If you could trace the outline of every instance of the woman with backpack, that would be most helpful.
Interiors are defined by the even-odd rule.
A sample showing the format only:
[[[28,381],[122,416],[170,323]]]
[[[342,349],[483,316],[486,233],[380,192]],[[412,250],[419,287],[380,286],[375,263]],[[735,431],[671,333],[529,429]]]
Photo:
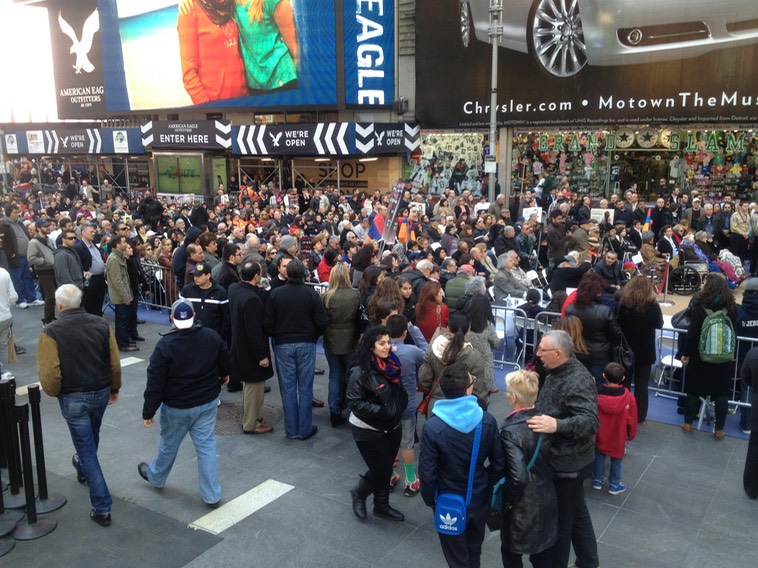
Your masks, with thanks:
[[[715,406],[715,428],[714,437],[720,441],[725,435],[724,429],[732,380],[730,371],[734,354],[735,341],[714,345],[706,338],[715,337],[728,338],[730,325],[732,341],[736,338],[737,306],[733,295],[722,274],[712,273],[706,276],[703,288],[692,298],[690,325],[681,349],[681,361],[686,367],[684,389],[686,394],[683,429],[687,433],[692,432],[692,424],[701,404],[700,398],[710,396]],[[706,362],[720,359],[724,362]]]

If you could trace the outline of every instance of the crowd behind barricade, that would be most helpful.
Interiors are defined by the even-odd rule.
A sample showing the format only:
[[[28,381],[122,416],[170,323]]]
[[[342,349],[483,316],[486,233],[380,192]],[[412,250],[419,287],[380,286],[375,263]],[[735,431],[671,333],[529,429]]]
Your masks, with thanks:
[[[311,410],[325,405],[313,396],[317,338],[322,337],[328,366],[328,408],[332,428],[348,425],[368,469],[351,491],[355,516],[366,519],[366,499],[373,494],[375,515],[400,522],[405,517],[388,502],[397,485],[407,498],[421,493],[426,504],[438,508],[446,491],[465,497],[466,525],[457,527],[449,508],[438,531],[449,565],[477,565],[494,482],[505,475],[500,516],[504,565],[512,565],[520,554],[530,555],[533,566],[567,566],[573,531],[578,566],[598,566],[595,538],[583,494],[583,480],[591,475],[595,490],[605,487],[605,457],[611,458],[608,488],[612,496],[624,491],[621,466],[624,447],[647,417],[649,380],[656,360],[656,333],[664,324],[652,276],[679,264],[704,263],[708,276],[690,302],[688,334],[680,340],[678,357],[688,366],[682,397],[683,431],[690,432],[702,397],[710,396],[716,408],[715,438],[723,439],[733,362],[717,344],[704,356],[703,338],[711,325],[731,326],[733,336],[758,337],[758,280],[748,280],[741,308],[731,292],[758,268],[758,213],[755,203],[704,202],[698,195],[665,185],[650,205],[632,188],[597,202],[572,191],[567,180],[543,174],[537,186],[507,201],[448,190],[435,199],[407,187],[394,208],[388,194],[356,190],[347,196],[332,186],[289,189],[248,180],[219,188],[209,203],[184,203],[146,192],[135,199],[88,188],[87,180],[61,185],[46,193],[4,194],[4,215],[0,221],[0,276],[13,283],[2,287],[0,330],[12,327],[11,306],[44,305],[43,327],[55,322],[55,288],[70,283],[82,292],[81,308],[99,317],[108,302],[115,310],[115,342],[121,352],[139,351],[138,304],[170,308],[175,327],[181,331],[198,322],[217,333],[232,355],[222,364],[230,392],[243,391],[243,433],[264,435],[274,430],[260,418],[266,380],[278,374],[286,437],[303,441],[317,434]],[[499,390],[495,383],[495,352],[503,348],[491,304],[515,306],[531,319],[544,310],[558,313],[548,334],[525,334],[526,370],[507,376],[507,398],[513,410],[499,429],[486,408]],[[214,507],[220,500],[214,461],[206,452],[201,494]],[[751,497],[758,497],[758,441],[752,439],[744,486]],[[140,463],[140,476],[161,487],[169,472],[153,463]],[[745,380],[749,387],[756,354],[744,350]],[[747,406],[740,417],[743,431],[758,430]],[[160,401],[153,400],[144,417],[149,426]],[[391,243],[382,239],[394,218],[397,226]],[[423,432],[417,430],[416,415],[424,414]],[[321,283],[323,296],[305,283]],[[725,315],[714,325],[712,313]]]

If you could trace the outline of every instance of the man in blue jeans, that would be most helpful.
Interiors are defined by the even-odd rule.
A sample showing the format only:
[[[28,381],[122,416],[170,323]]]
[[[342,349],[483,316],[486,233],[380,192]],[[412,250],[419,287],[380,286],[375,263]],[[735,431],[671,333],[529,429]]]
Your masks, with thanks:
[[[37,349],[37,369],[41,386],[47,394],[58,398],[62,414],[68,425],[76,452],[71,459],[79,482],[88,484],[92,507],[90,518],[101,526],[110,526],[112,500],[98,460],[99,430],[106,407],[116,402],[121,384],[121,366],[115,334],[103,318],[87,313],[81,308],[82,290],[71,284],[64,284],[55,291],[55,299],[60,318],[46,326],[40,334]]]
[[[5,216],[0,221],[0,230],[4,237],[0,243],[8,260],[9,270],[14,287],[18,295],[17,307],[24,309],[30,305],[37,306],[45,305],[43,301],[37,299],[32,275],[27,258],[27,251],[30,240],[30,236],[25,226],[20,220],[20,207],[16,204],[12,204],[5,207]]]
[[[215,509],[221,502],[221,488],[217,480],[216,442],[215,431],[219,391],[228,382],[231,369],[231,358],[225,342],[216,331],[195,324],[195,314],[191,303],[185,300],[178,300],[171,306],[171,317],[174,329],[163,336],[156,346],[149,363],[142,415],[145,428],[153,426],[155,413],[160,409],[161,436],[157,455],[150,464],[143,462],[138,463],[138,474],[156,488],[162,488],[166,483],[183,439],[189,433],[197,455],[200,494],[204,503]]]
[[[319,429],[312,424],[313,388],[317,339],[324,333],[329,322],[327,313],[320,296],[314,289],[304,284],[306,268],[300,260],[295,259],[287,264],[287,283],[273,290],[266,305],[263,325],[264,329],[273,339],[277,373],[283,405],[285,431],[287,438],[305,440],[316,434]]]

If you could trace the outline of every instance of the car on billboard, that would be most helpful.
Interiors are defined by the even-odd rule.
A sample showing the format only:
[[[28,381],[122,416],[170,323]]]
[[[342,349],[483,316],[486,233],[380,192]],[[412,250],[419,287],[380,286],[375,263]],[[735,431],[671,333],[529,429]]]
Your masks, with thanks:
[[[758,0],[732,0],[725,2],[710,0],[675,0],[668,2],[657,0],[501,0],[503,7],[501,46],[532,55],[542,70],[550,75],[561,78],[573,77],[585,66],[610,66],[646,63],[694,57],[718,49],[754,43],[758,40]],[[477,40],[489,43],[489,16],[491,0],[459,0],[460,32],[464,47],[468,46],[473,34]]]

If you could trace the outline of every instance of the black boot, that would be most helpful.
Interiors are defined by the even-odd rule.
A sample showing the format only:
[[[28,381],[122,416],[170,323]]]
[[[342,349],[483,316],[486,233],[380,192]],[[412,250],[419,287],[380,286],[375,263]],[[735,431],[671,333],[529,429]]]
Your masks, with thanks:
[[[400,522],[404,521],[404,515],[399,511],[391,507],[389,503],[389,487],[375,490],[374,495],[374,505],[373,512],[375,516],[389,520]]]
[[[352,498],[353,513],[361,520],[366,520],[367,517],[366,502],[367,497],[371,494],[373,488],[371,484],[366,480],[364,476],[360,476],[358,485],[350,490]]]

